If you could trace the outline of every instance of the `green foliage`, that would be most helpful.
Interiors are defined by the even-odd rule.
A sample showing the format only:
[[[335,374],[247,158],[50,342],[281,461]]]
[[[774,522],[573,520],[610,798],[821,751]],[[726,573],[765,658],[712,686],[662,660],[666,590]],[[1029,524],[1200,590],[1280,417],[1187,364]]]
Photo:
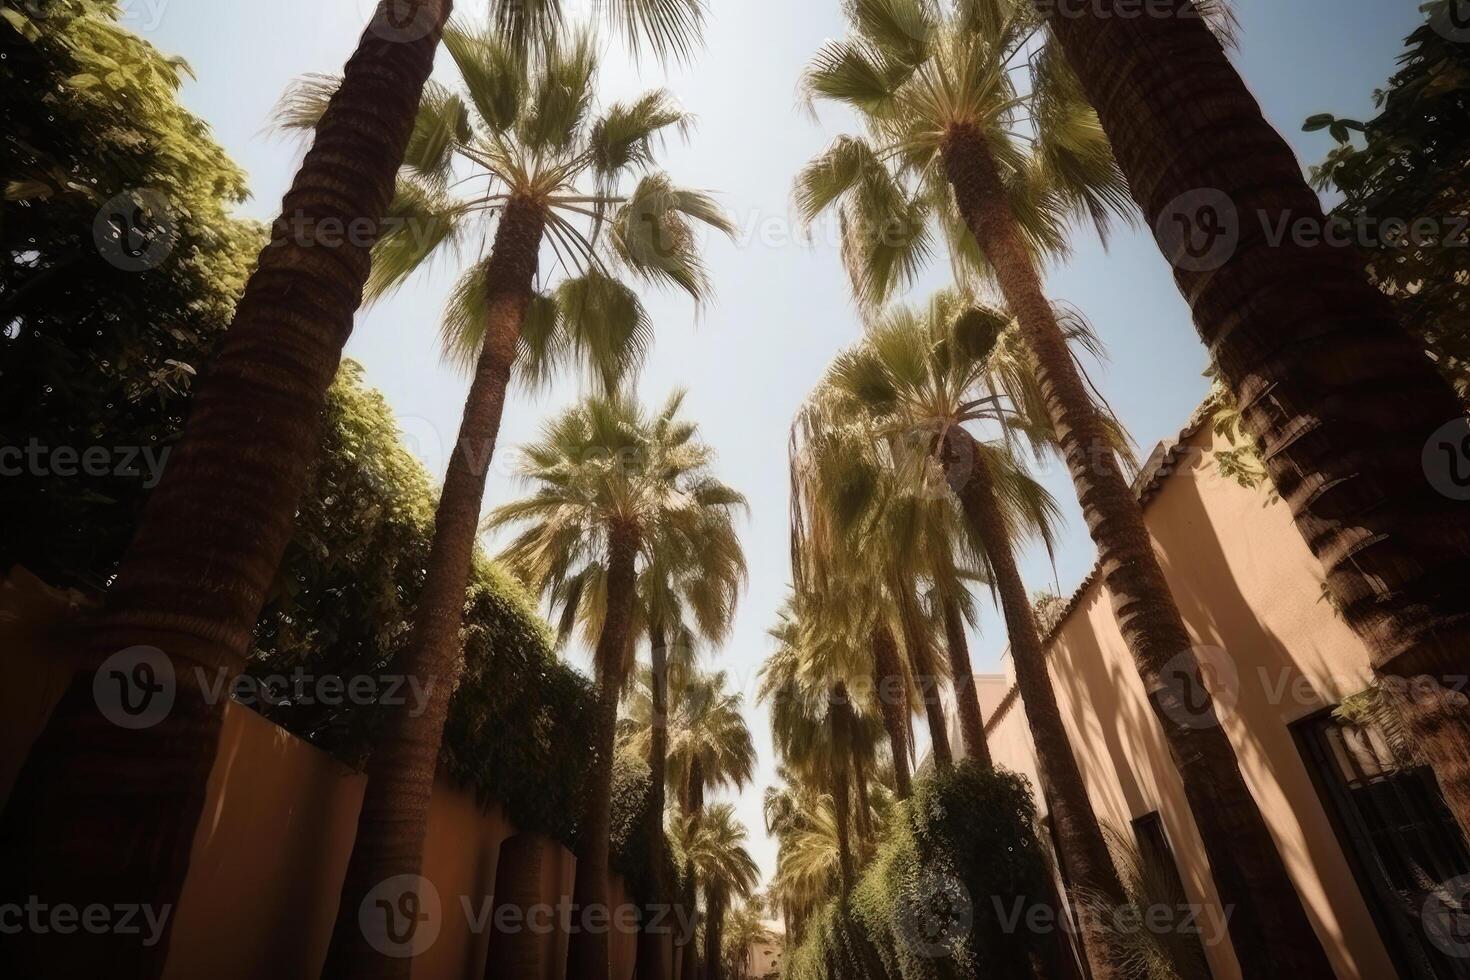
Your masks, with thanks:
[[[1024,928],[1024,911],[1048,901],[1045,852],[1035,832],[1035,810],[1027,780],[1010,772],[986,770],[972,761],[963,761],[948,771],[932,773],[916,782],[913,797],[902,806],[884,841],[846,904],[836,898],[808,925],[802,943],[789,957],[785,976],[794,980],[833,980],[850,977],[877,980],[946,980],[950,978],[1030,978],[1033,952],[1058,938],[1056,933],[1036,934]],[[1020,910],[1019,927],[1011,919]]]
[[[634,753],[620,752],[614,758],[609,846],[610,862],[614,871],[623,876],[629,894],[640,901],[651,900],[655,883],[650,832],[653,825],[649,818],[648,808],[651,802],[652,784],[650,767],[644,759]]]
[[[147,490],[157,479],[142,454],[158,462],[182,424],[193,379],[228,322],[264,231],[228,214],[246,195],[244,176],[215,142],[206,125],[177,103],[176,91],[187,68],[114,23],[115,4],[94,0],[55,0],[47,5],[43,30],[10,4],[0,25],[0,171],[6,177],[0,222],[0,446],[106,454],[109,461],[90,475],[59,475],[75,466],[48,454],[46,464],[0,480],[0,566],[21,562],[54,583],[96,589],[108,582],[130,537]],[[137,243],[159,242],[159,262],[135,272],[107,260],[127,215],[136,219]]]
[[[1312,173],[1312,181],[1319,190],[1337,189],[1344,197],[1331,216],[1371,232],[1373,241],[1364,243],[1372,279],[1395,302],[1402,324],[1422,340],[1438,367],[1464,397],[1470,397],[1470,249],[1463,217],[1470,213],[1470,194],[1463,176],[1470,165],[1470,130],[1463,122],[1470,114],[1470,46],[1451,39],[1430,23],[1410,34],[1398,71],[1373,98],[1379,114],[1365,124],[1323,113],[1306,120],[1306,130],[1327,129],[1339,144]],[[1423,6],[1431,21],[1450,16],[1452,0],[1433,0]],[[1388,233],[1389,218],[1406,222],[1408,231],[1396,236]],[[1354,133],[1361,134],[1362,145],[1354,144]],[[1413,230],[1422,220],[1425,234]]]
[[[451,778],[476,791],[483,803],[500,802],[519,829],[541,831],[571,846],[575,839],[576,824],[583,809],[582,761],[592,756],[594,699],[589,681],[557,659],[549,631],[522,588],[497,567],[481,559],[476,564],[465,615],[463,672],[446,720],[441,766]]]
[[[1160,908],[1177,909],[1187,907],[1189,899],[1183,891],[1172,863],[1157,853],[1144,854],[1132,838],[1115,827],[1108,826],[1104,832],[1124,889],[1126,905],[1117,909],[1111,900],[1099,895],[1079,895],[1082,906],[1102,924],[1109,958],[1118,964],[1123,975],[1144,980],[1208,980],[1212,975],[1198,936],[1188,930],[1140,928],[1126,924],[1146,922],[1149,910]]]
[[[247,196],[243,174],[175,96],[186,68],[115,24],[113,4],[96,0],[52,0],[42,29],[9,4],[0,20],[0,125],[0,170],[9,178],[0,212],[0,446],[114,450],[137,447],[157,458],[176,439],[189,408],[193,380],[228,325],[264,231],[228,215]],[[428,475],[400,442],[395,419],[382,396],[363,385],[361,367],[348,361],[327,396],[321,448],[299,508],[296,530],[257,630],[251,673],[350,677],[387,671],[403,650],[429,547],[435,496]],[[548,628],[521,587],[484,559],[477,562],[467,600],[464,672],[450,709],[442,765],[484,799],[502,801],[517,825],[571,842],[580,810],[580,764],[589,754],[591,691],[587,681],[556,658]],[[113,576],[155,477],[139,452],[132,474],[68,475],[30,471],[0,480],[0,568],[21,563],[54,584],[99,592]],[[147,188],[166,206],[146,235],[165,234],[170,250],[155,267],[132,272],[108,262],[94,234],[102,206],[121,192]],[[254,705],[280,725],[353,763],[362,761],[379,715],[371,706],[343,710],[287,701]]]

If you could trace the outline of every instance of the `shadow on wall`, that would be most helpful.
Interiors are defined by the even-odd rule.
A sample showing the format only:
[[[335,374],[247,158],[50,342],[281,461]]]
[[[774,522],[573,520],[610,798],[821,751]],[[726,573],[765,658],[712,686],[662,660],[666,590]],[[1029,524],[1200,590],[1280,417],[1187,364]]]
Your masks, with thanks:
[[[1366,649],[1321,598],[1322,572],[1293,525],[1284,504],[1220,476],[1213,462],[1214,436],[1207,425],[1192,433],[1179,456],[1186,461],[1156,484],[1145,515],[1180,610],[1208,668],[1210,686],[1246,778],[1340,976],[1371,980],[1395,974],[1288,726],[1365,687],[1371,676]],[[1105,590],[1095,583],[1065,622],[1052,647],[1052,674],[1078,757],[1101,818],[1123,822],[1159,810],[1190,896],[1217,903],[1206,859],[1169,750],[1117,626]],[[1232,951],[1211,950],[1212,966],[1220,980],[1240,975]]]

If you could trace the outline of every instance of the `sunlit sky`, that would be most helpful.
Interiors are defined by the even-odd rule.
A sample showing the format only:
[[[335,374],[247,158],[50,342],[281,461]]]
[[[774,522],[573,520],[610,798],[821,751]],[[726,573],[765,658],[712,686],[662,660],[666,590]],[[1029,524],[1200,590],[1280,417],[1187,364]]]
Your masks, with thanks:
[[[843,113],[824,108],[816,120],[798,104],[797,75],[823,40],[843,34],[839,0],[712,0],[705,50],[685,66],[634,65],[616,43],[608,49],[602,76],[605,102],[666,85],[699,121],[687,143],[670,142],[660,160],[679,183],[712,191],[737,219],[737,241],[710,238],[706,254],[717,296],[698,318],[686,298],[653,292],[645,296],[659,335],[639,388],[645,401],[658,402],[677,385],[689,388],[686,410],[719,453],[718,473],[749,496],[752,511],[742,530],[752,578],[729,643],[710,656],[746,695],[750,725],[761,758],[755,782],[737,796],[738,812],[751,831],[751,849],[768,877],[775,865],[775,846],[763,832],[760,798],[775,769],[765,713],[754,705],[755,673],[771,647],[765,633],[788,586],[786,443],[791,417],[834,353],[860,332],[832,233],[818,229],[810,242],[798,234],[788,211],[793,173],[852,123]],[[247,3],[123,0],[127,23],[164,51],[185,56],[198,76],[181,94],[250,176],[253,197],[243,213],[266,221],[273,217],[302,153],[298,145],[269,134],[273,104],[290,81],[303,73],[340,71],[372,9],[372,0],[257,0]],[[1205,394],[1205,355],[1162,258],[1147,233],[1123,228],[1104,251],[1089,234],[1078,234],[1071,261],[1048,272],[1049,291],[1088,313],[1112,355],[1093,375],[1144,453],[1176,432]],[[1236,0],[1243,36],[1234,60],[1271,119],[1307,164],[1320,161],[1331,144],[1326,134],[1300,132],[1302,119],[1322,110],[1363,119],[1419,16],[1414,0]],[[360,316],[346,353],[366,365],[367,380],[387,396],[412,447],[439,479],[457,428],[468,379],[440,362],[436,324],[456,269],[444,264]],[[1073,590],[1095,559],[1064,471],[1054,467],[1043,479],[1064,506],[1068,520],[1053,567],[1040,551],[1026,554],[1022,570],[1031,586]],[[516,396],[507,408],[486,506],[510,499],[520,490],[509,469],[515,446],[535,436],[544,419],[579,396],[574,379],[536,397]],[[999,615],[986,601],[972,647],[978,671],[997,670],[1005,642]],[[946,285],[946,265],[937,262],[910,299]],[[461,16],[477,16],[476,4],[460,0]]]

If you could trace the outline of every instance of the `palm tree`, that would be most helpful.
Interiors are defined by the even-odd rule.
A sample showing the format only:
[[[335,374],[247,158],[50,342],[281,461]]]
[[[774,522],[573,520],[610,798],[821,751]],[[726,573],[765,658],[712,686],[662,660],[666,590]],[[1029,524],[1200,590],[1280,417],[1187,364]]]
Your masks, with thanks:
[[[1011,408],[995,377],[1014,378],[1017,358],[1006,358],[1008,318],[999,311],[975,305],[955,291],[938,293],[923,309],[898,307],[869,324],[863,343],[837,357],[825,380],[839,416],[869,414],[883,437],[892,441],[918,436],[923,460],[935,462],[928,483],[953,486],[1004,612],[1018,685],[1043,774],[1050,788],[1051,814],[1075,890],[1121,906],[1125,895],[1070,744],[1052,686],[1038,627],[1015,558],[1016,541],[1031,533],[1050,545],[1057,510],[1047,493],[1019,465],[1009,440],[994,444],[978,441],[965,427],[985,421],[1000,422],[1007,436],[1049,434],[1049,427]],[[1084,921],[1086,948],[1096,976],[1122,976],[1096,917]],[[1035,388],[1021,383],[1021,409],[1037,409],[1025,395]],[[1076,331],[1081,340],[1092,342],[1086,331]]]
[[[605,386],[615,386],[642,355],[650,329],[637,295],[608,270],[614,265],[651,280],[677,283],[697,301],[705,294],[704,276],[686,224],[689,216],[728,228],[714,205],[702,195],[676,190],[663,174],[645,175],[630,192],[620,192],[623,179],[648,168],[656,135],[688,121],[664,92],[654,92],[594,116],[597,64],[591,37],[582,33],[552,47],[531,71],[499,37],[451,26],[444,37],[463,86],[458,93],[430,83],[390,213],[401,222],[378,243],[367,291],[372,298],[391,290],[446,251],[462,252],[471,241],[482,249],[487,222],[495,220],[494,242],[487,255],[474,256],[450,300],[442,331],[447,355],[472,369],[472,382],[436,514],[434,535],[410,645],[402,667],[432,691],[427,711],[392,711],[369,768],[369,782],[327,966],[328,976],[359,976],[366,961],[385,958],[368,941],[358,923],[358,907],[377,882],[417,873],[436,763],[456,663],[466,587],[486,481],[513,371],[531,385],[545,380],[568,359],[582,360]],[[537,296],[535,280],[544,239],[560,254],[573,254],[586,271],[561,283],[553,296]],[[287,125],[307,125],[336,83],[316,78],[289,95]],[[650,251],[649,226],[672,232],[671,247]],[[606,262],[595,248],[607,213]]]
[[[708,807],[703,813],[680,819],[676,836],[680,839],[691,872],[702,887],[704,894],[704,953],[705,971],[701,980],[723,980],[722,933],[726,912],[733,898],[746,898],[752,894],[759,880],[759,869],[746,848],[747,833],[736,817],[732,803],[719,803]]]
[[[1292,150],[1268,122],[1212,32],[1190,15],[1118,19],[1107,0],[1069,17],[1051,17],[1049,25],[1111,138],[1134,199],[1159,238],[1201,336],[1242,409],[1246,429],[1260,442],[1268,471],[1308,545],[1324,566],[1335,605],[1367,644],[1378,676],[1399,692],[1426,674],[1454,692],[1467,672],[1470,626],[1464,597],[1470,577],[1470,510],[1423,478],[1426,441],[1438,436],[1428,452],[1452,452],[1464,436],[1464,405],[1402,330],[1352,251],[1262,235],[1259,230],[1302,219],[1325,225],[1320,201],[1307,185]],[[1396,700],[1463,831],[1470,836],[1470,710],[1460,695],[1438,693]],[[1450,16],[1450,3],[1430,4],[1430,18]],[[1189,0],[1176,0],[1168,9],[1188,12]]]
[[[750,975],[751,966],[750,951],[753,945],[772,943],[776,937],[764,921],[760,908],[748,900],[738,907],[727,911],[723,932],[722,954],[728,976],[736,980],[743,980]]]
[[[678,791],[682,811],[686,816],[701,811],[707,790],[723,786],[739,789],[751,780],[757,756],[742,711],[743,695],[727,691],[728,677],[723,671],[705,674],[691,669],[675,671],[671,677],[667,734],[667,772]],[[625,708],[625,716],[631,727],[624,744],[628,750],[647,758],[659,729],[654,708],[652,671],[647,671]]]
[[[539,441],[522,448],[517,469],[535,492],[494,510],[486,522],[489,529],[520,529],[500,556],[507,567],[561,610],[563,636],[578,624],[591,643],[598,694],[596,733],[598,754],[588,775],[587,809],[581,824],[576,882],[577,902],[583,907],[607,907],[612,762],[618,703],[632,673],[639,566],[657,562],[650,549],[670,536],[697,535],[713,511],[743,508],[745,499],[710,474],[713,452],[699,440],[696,425],[679,418],[684,394],[677,391],[658,412],[651,415],[622,394],[591,397],[550,421]],[[607,935],[584,930],[574,935],[568,976],[602,979],[608,971]]]
[[[912,715],[924,696],[914,675],[935,667],[910,636],[906,658],[896,639],[918,625],[904,610],[913,600],[915,559],[909,552],[919,536],[911,532],[924,523],[923,511],[935,503],[897,492],[897,482],[869,428],[835,419],[827,406],[814,402],[804,406],[793,427],[790,454],[792,481],[792,561],[797,593],[808,606],[807,627],[820,637],[813,649],[841,651],[840,655],[871,665],[870,686],[888,733],[898,796],[905,799],[911,794]],[[943,711],[935,699],[923,705],[936,746],[945,738]]]
[[[190,416],[98,616],[78,642],[91,660],[60,701],[8,798],[2,860],[25,892],[83,905],[99,900],[173,908],[181,890],[221,731],[223,710],[190,681],[179,685],[169,717],[149,729],[123,729],[104,719],[91,693],[93,667],[116,651],[144,645],[159,649],[179,679],[216,671],[242,672],[254,628],[294,527],[294,514],[319,442],[319,419],[369,273],[371,248],[384,223],[452,0],[382,0],[314,129],[314,141],[282,203],[280,216],[196,396]],[[115,933],[57,943],[27,932],[25,944],[47,947],[30,967],[61,973],[157,975],[168,942],[144,948]],[[662,55],[687,53],[703,31],[701,0],[634,0],[602,7],[630,37]],[[553,34],[561,25],[560,3],[491,0],[498,22],[508,29],[531,22],[537,30],[520,32],[527,42]],[[98,839],[128,842],[98,851],[77,844]],[[343,239],[340,228],[370,229]]]
[[[1237,911],[1229,926],[1242,967],[1250,975],[1330,976],[1330,966],[1239,767],[1232,744],[1219,724],[1190,724],[1168,709],[1180,696],[1214,711],[1192,644],[1155,553],[1143,517],[1042,285],[1039,257],[1064,252],[1067,221],[1085,217],[1105,233],[1110,214],[1127,208],[1127,191],[1101,127],[1056,47],[1042,43],[1045,32],[1029,0],[971,0],[937,5],[925,0],[865,0],[852,6],[853,35],[825,46],[806,73],[805,86],[812,97],[837,100],[859,110],[872,139],[844,138],[804,170],[798,182],[797,201],[809,218],[837,204],[848,228],[844,251],[855,287],[863,300],[879,303],[910,278],[928,253],[931,217],[942,227],[962,281],[979,274],[995,280],[1033,357],[1043,399],[1078,495],[1124,635],[1172,752],[1211,864],[1221,902]]]
[[[866,676],[859,658],[841,655],[854,652],[819,640],[800,619],[796,602],[787,602],[770,634],[779,646],[761,667],[759,700],[769,706],[773,739],[778,757],[790,772],[799,773],[805,786],[820,787],[832,818],[835,866],[826,881],[840,883],[843,894],[849,893],[856,879],[851,827],[851,778],[863,763],[855,742],[859,738],[844,673]]]
[[[707,509],[696,533],[667,534],[649,549],[653,559],[640,574],[638,612],[649,639],[650,665],[643,688],[635,698],[633,712],[643,712],[642,722],[647,726],[646,748],[640,750],[650,764],[651,790],[647,808],[650,836],[654,843],[655,903],[672,902],[673,881],[668,880],[665,853],[664,817],[669,751],[669,702],[671,685],[682,685],[694,669],[695,640],[718,644],[726,637],[748,573],[730,509]],[[664,980],[665,967],[658,935],[646,932],[640,967],[650,980]]]

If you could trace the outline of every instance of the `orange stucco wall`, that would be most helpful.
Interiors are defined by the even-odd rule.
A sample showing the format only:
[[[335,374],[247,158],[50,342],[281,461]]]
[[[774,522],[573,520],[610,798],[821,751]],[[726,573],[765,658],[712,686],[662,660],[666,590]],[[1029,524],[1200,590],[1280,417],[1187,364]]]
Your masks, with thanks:
[[[315,980],[324,962],[367,779],[247,708],[229,701],[185,882],[173,920],[164,980],[260,980]],[[438,892],[441,914],[437,938],[413,960],[413,980],[483,980],[494,951],[490,911],[498,883],[519,902],[566,909],[571,893],[576,860],[565,847],[540,834],[518,834],[497,806],[483,807],[464,790],[440,783],[431,798],[422,874]],[[55,633],[76,608],[68,599],[18,570],[0,581],[0,648],[11,682],[0,686],[0,806],[75,668]],[[538,936],[535,975],[511,966],[515,980],[560,980],[566,971],[567,937],[564,913],[553,929]],[[634,936],[614,935],[612,947],[615,980],[631,980],[637,946]],[[522,880],[497,879],[502,844],[514,837],[522,864],[533,871]],[[613,891],[619,901],[626,890],[616,877]]]
[[[1211,457],[1215,437],[1206,424],[1187,439],[1173,469],[1146,505],[1146,518],[1183,616],[1211,671],[1209,681],[1243,771],[1337,973],[1344,980],[1378,980],[1396,975],[1287,726],[1366,687],[1371,676],[1366,649],[1321,597],[1322,571],[1294,527],[1285,506],[1266,492],[1249,490],[1220,475]],[[1071,739],[1099,818],[1125,831],[1133,818],[1159,811],[1191,900],[1218,908],[1207,861],[1168,750],[1114,618],[1106,590],[1096,582],[1081,597],[1050,646],[1050,671]],[[1035,757],[1020,704],[1016,702],[991,728],[989,749],[998,763],[1036,778]],[[1206,948],[1217,980],[1237,980],[1241,972],[1227,941]],[[977,684],[988,721],[1011,682],[986,677]]]

